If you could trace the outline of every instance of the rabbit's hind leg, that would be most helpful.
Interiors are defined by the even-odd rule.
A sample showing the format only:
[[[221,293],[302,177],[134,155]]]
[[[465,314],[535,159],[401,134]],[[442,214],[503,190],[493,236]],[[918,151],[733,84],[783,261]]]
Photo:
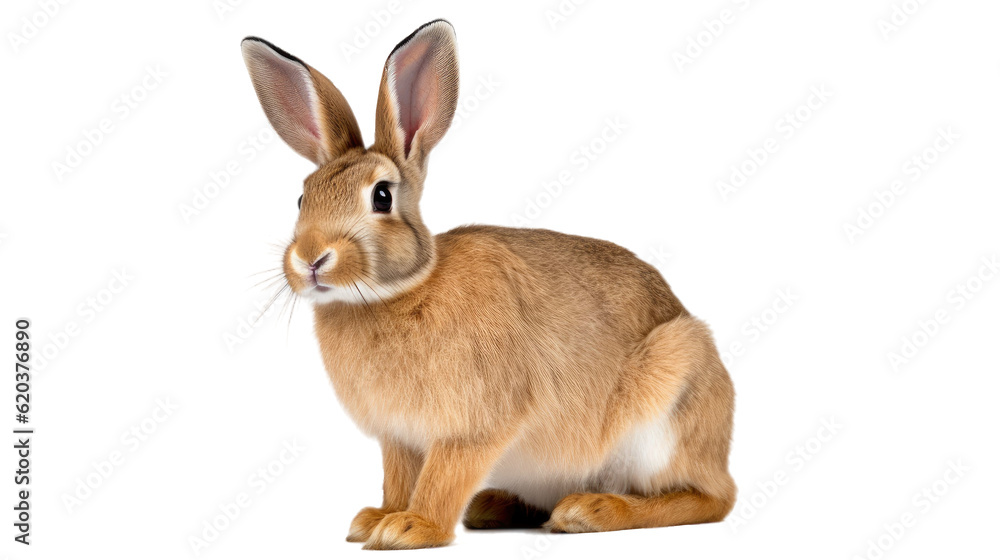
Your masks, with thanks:
[[[723,519],[733,505],[726,500],[714,497],[692,490],[686,490],[651,496],[611,494],[605,493],[576,493],[565,497],[556,506],[550,519],[545,526],[555,532],[577,533],[582,532],[596,532],[702,523],[719,521]]]
[[[594,489],[602,493],[575,493],[567,495],[556,504],[545,527],[562,532],[591,532],[715,522],[723,520],[735,503],[736,487],[728,471],[728,460],[733,411],[733,387],[708,330],[700,321],[688,316],[680,316],[654,329],[637,349],[621,390],[613,397],[610,418],[623,423],[647,411],[651,403],[659,403],[662,416],[644,424],[633,426],[620,441],[609,457]]]

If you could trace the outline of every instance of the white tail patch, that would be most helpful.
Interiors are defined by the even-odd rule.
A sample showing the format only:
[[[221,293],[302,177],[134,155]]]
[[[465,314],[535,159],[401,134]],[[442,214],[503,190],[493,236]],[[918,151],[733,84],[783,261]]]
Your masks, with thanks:
[[[673,429],[670,412],[665,412],[652,420],[634,427],[619,440],[600,465],[587,474],[581,474],[569,465],[563,471],[532,456],[526,450],[515,445],[501,459],[491,474],[487,486],[507,490],[518,495],[527,503],[539,508],[551,510],[559,500],[569,494],[579,492],[602,492],[620,494],[633,493],[652,494],[662,490],[653,484],[670,465],[676,446],[676,435]]]
[[[660,417],[634,428],[620,440],[602,467],[597,476],[604,492],[625,493],[634,492],[649,494],[661,490],[653,487],[653,481],[669,467],[676,445],[676,436],[672,428],[671,414],[665,412]]]

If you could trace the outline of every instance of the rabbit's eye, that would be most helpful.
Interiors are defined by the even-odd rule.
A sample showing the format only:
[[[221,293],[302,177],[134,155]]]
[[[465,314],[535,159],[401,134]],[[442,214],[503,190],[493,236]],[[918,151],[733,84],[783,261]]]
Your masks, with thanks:
[[[387,182],[383,181],[376,184],[373,190],[372,199],[373,211],[381,213],[386,213],[390,211],[392,206],[392,197],[389,191],[389,183]]]
[[[299,199],[298,200],[298,207],[301,211],[301,207],[303,198],[304,195],[300,195]]]

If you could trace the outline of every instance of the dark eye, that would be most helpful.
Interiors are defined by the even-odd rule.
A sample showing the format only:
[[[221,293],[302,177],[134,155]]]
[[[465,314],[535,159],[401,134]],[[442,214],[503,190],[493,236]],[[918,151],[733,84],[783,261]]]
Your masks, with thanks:
[[[376,212],[385,213],[389,212],[392,207],[392,197],[389,191],[389,183],[384,181],[383,181],[376,184],[373,190],[372,199],[373,210]]]
[[[301,194],[298,200],[298,208],[301,210],[302,201],[303,197]]]

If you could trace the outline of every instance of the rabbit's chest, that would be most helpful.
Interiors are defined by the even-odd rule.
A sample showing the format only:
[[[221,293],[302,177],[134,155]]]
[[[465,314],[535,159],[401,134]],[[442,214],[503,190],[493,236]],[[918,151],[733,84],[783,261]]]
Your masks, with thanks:
[[[519,404],[528,390],[529,376],[517,372],[536,368],[524,368],[517,358],[524,353],[512,341],[529,339],[497,328],[492,323],[467,325],[456,320],[458,313],[429,312],[429,308],[395,322],[377,320],[348,322],[337,315],[318,316],[317,333],[325,365],[341,403],[363,431],[377,437],[390,436],[422,449],[428,442],[470,433],[483,433],[494,429],[498,418],[511,420],[510,415],[522,412]]]
[[[444,345],[439,346],[436,352],[419,352],[412,347],[392,346],[377,352],[359,350],[360,343],[334,345],[324,350],[327,370],[339,399],[348,413],[364,432],[376,437],[388,436],[417,449],[424,449],[433,440],[466,431],[476,422],[475,402],[482,402],[480,394],[481,383],[471,381],[464,375],[472,365],[469,357]],[[375,346],[368,342],[369,349]]]

